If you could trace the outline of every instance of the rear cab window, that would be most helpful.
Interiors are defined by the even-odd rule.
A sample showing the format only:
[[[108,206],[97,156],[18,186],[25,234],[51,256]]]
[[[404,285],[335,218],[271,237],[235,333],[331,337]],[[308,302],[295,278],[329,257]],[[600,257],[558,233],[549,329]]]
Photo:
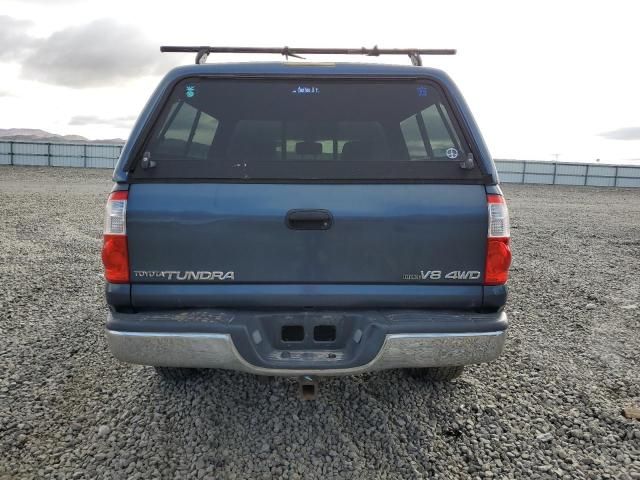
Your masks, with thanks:
[[[459,168],[471,150],[440,87],[428,80],[308,79],[223,79],[198,77],[181,80],[175,84],[157,115],[136,158],[148,155],[156,166],[146,169],[134,165],[131,179],[198,179],[252,181],[312,181],[353,180],[357,181],[416,180],[479,181],[483,178],[477,165],[470,169]]]

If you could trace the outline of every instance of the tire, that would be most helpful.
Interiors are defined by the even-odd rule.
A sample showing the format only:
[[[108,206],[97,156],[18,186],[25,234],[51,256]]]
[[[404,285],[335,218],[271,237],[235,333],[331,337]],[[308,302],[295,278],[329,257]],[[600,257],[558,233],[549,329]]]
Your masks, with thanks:
[[[462,375],[465,366],[451,366],[449,367],[416,368],[407,369],[410,376],[424,380],[434,382],[448,382]]]
[[[199,373],[199,369],[189,368],[161,367],[154,367],[156,374],[164,380],[175,382],[180,382],[193,377],[197,376]]]

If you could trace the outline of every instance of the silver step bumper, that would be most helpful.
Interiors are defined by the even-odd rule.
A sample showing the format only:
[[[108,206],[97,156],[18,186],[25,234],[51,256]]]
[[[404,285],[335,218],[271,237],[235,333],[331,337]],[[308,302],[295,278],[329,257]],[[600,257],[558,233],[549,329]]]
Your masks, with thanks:
[[[398,368],[451,366],[484,363],[496,359],[502,351],[506,336],[506,331],[474,333],[435,333],[387,334],[381,349],[371,362],[355,367],[338,369],[303,369],[267,368],[253,365],[245,360],[237,350],[229,334],[207,333],[174,333],[128,332],[107,330],[107,339],[111,350],[116,358],[124,362],[137,364],[172,367],[215,368],[236,370],[261,375],[284,376],[316,375],[321,376],[349,375],[372,371]]]

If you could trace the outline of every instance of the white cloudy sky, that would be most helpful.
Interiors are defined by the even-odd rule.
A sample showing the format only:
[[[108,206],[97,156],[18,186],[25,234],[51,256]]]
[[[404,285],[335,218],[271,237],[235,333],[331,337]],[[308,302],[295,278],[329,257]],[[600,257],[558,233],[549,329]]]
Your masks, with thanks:
[[[60,134],[78,134],[93,138],[127,137],[130,127],[159,78],[170,66],[193,62],[193,55],[159,54],[159,44],[356,47],[364,46],[397,47],[458,48],[457,57],[426,57],[425,64],[445,69],[463,90],[495,158],[551,159],[556,152],[562,160],[616,162],[640,159],[640,4],[632,0],[582,1],[401,1],[243,1],[223,2],[192,0],[179,2],[116,0],[0,0],[0,128],[40,128]],[[382,57],[380,61],[406,63],[407,59]],[[226,56],[209,61],[238,59]]]

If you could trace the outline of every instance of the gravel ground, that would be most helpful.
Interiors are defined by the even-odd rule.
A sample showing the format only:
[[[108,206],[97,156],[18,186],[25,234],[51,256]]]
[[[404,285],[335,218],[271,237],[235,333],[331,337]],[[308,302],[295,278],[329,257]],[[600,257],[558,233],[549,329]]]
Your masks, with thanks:
[[[512,325],[504,356],[492,364],[471,367],[461,378],[447,385],[428,385],[395,371],[326,380],[317,402],[302,402],[296,397],[297,385],[289,378],[265,382],[246,374],[217,371],[179,385],[161,383],[151,368],[119,364],[108,352],[103,334],[106,309],[99,256],[104,201],[110,188],[109,172],[58,168],[0,167],[0,478],[440,478],[640,478],[640,421],[625,419],[621,408],[640,403],[640,190],[506,185],[505,190],[512,213],[515,256],[508,309]]]

